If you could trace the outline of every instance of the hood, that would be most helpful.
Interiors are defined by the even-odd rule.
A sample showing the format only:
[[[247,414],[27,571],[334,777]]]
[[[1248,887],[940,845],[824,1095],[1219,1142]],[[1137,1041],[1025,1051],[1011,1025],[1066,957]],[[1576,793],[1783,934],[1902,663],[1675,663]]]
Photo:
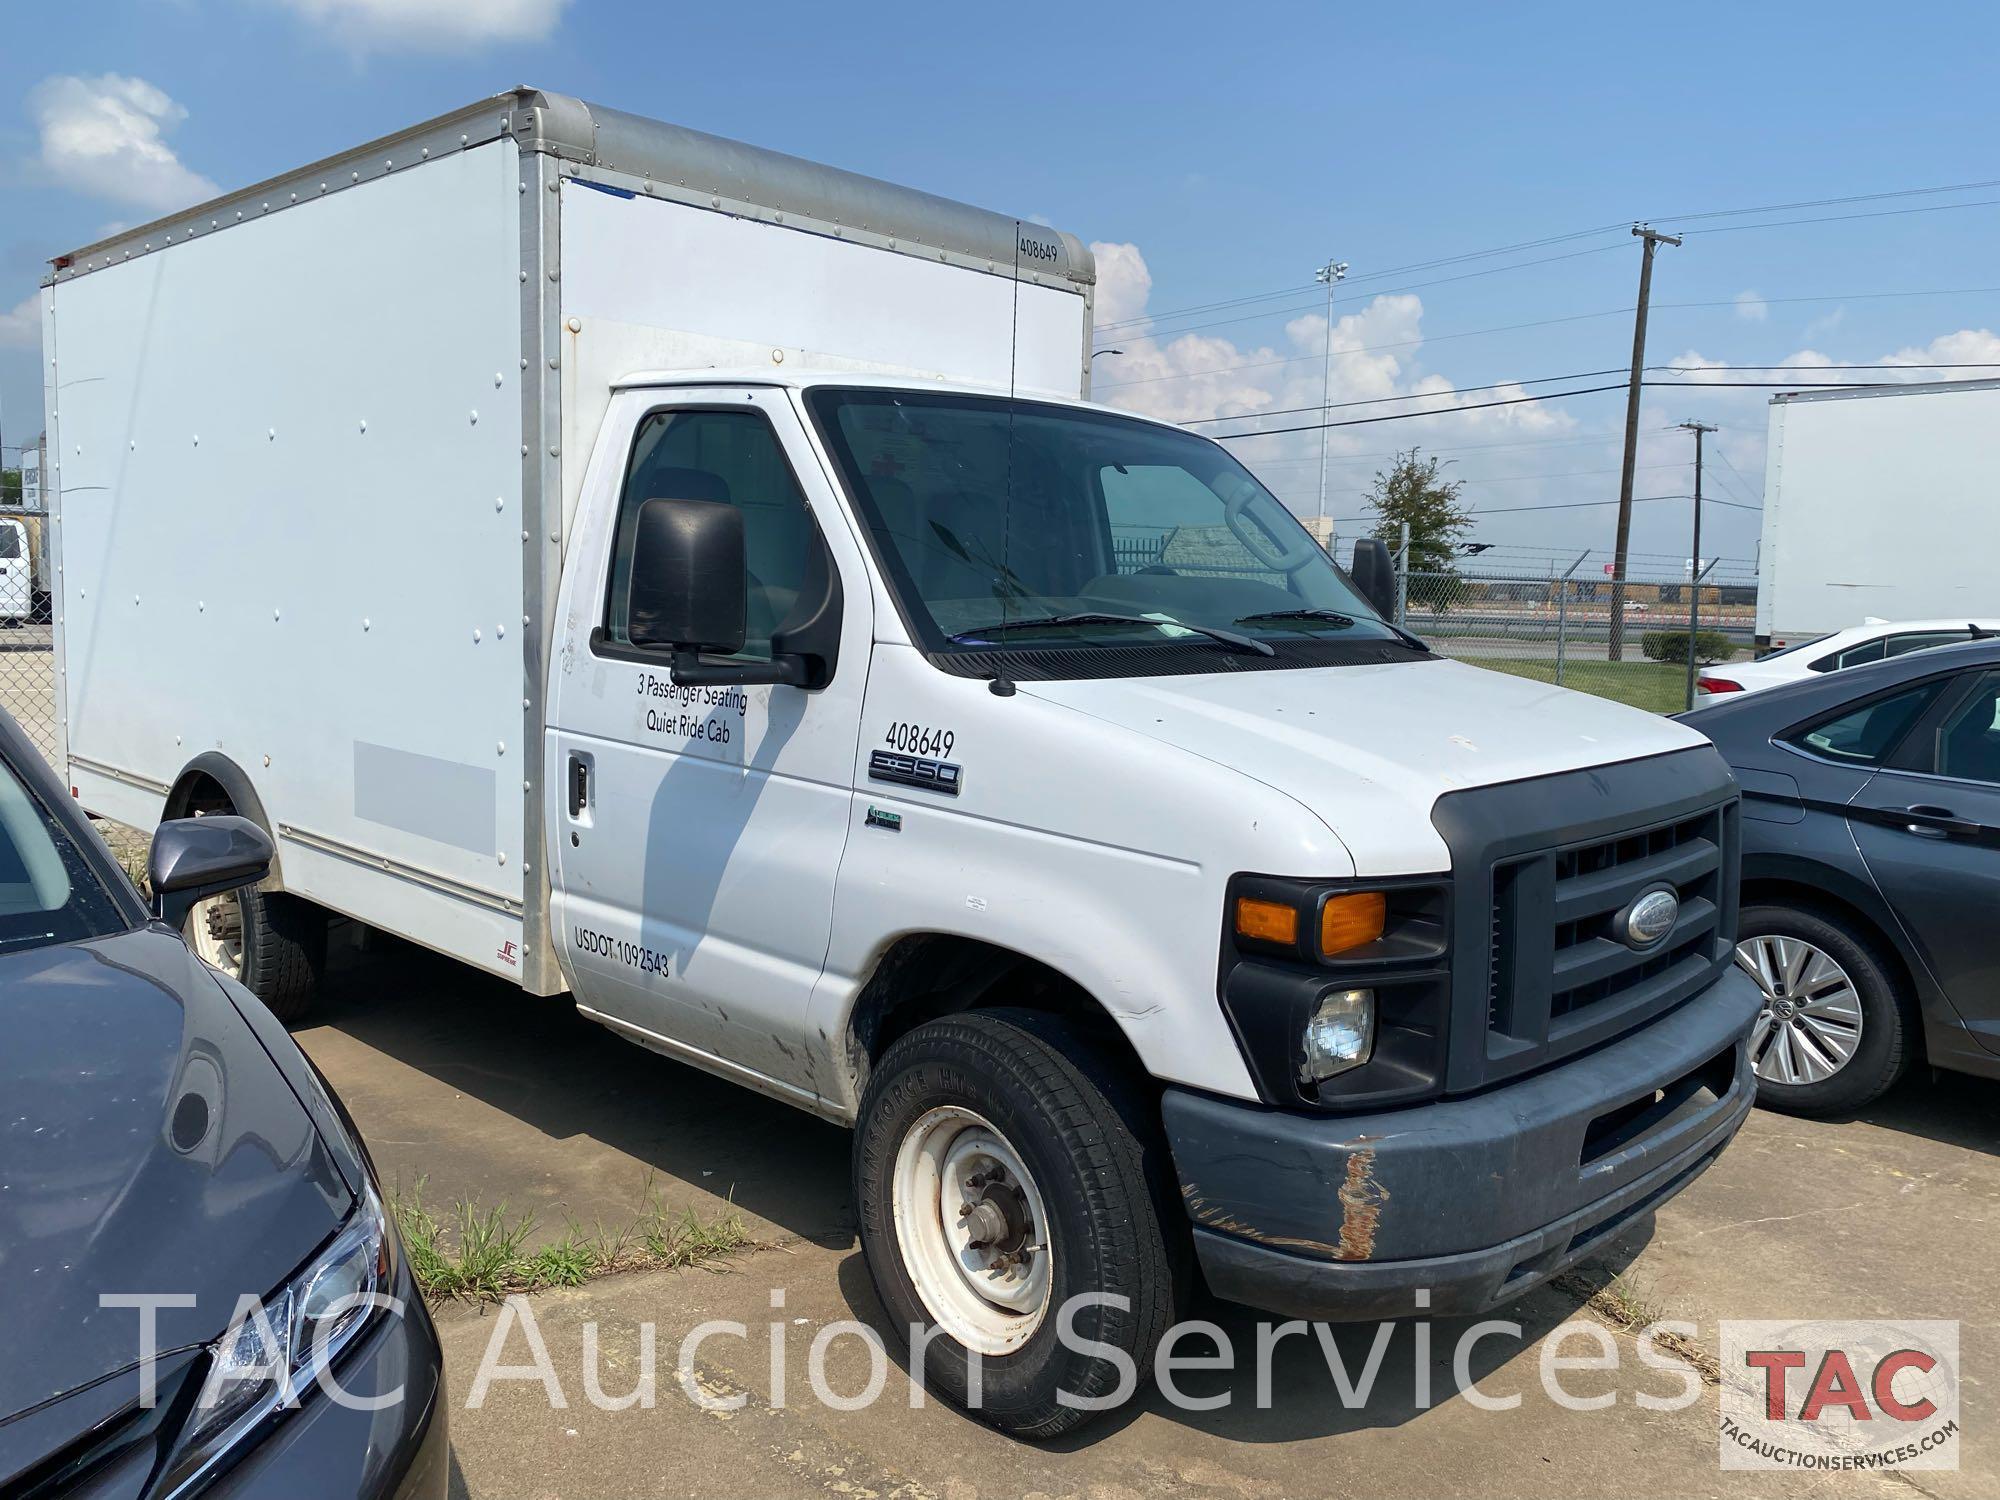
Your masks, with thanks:
[[[288,1277],[346,1218],[354,1199],[301,1102],[213,975],[172,934],[151,929],[0,956],[0,1270],[0,1326],[17,1357],[0,1359],[0,1421],[135,1364],[139,1356],[139,1312],[98,1306],[101,1294],[193,1294],[195,1304],[158,1311],[159,1352],[209,1342],[226,1328],[240,1293],[264,1295]]]
[[[1019,683],[1019,689],[1225,765],[1289,795],[1317,815],[1348,849],[1361,876],[1421,874],[1449,869],[1449,853],[1429,821],[1434,800],[1448,791],[1531,778],[1704,746],[1702,735],[1659,716],[1580,693],[1446,659],[1211,675]]]

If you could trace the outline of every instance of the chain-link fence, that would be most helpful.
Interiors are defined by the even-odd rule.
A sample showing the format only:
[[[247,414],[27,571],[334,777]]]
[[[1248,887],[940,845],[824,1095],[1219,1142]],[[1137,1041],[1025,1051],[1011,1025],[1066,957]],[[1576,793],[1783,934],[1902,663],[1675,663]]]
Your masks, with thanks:
[[[56,745],[57,712],[55,703],[48,516],[43,510],[0,506],[0,709],[13,717],[52,761]]]
[[[1453,560],[1447,568],[1398,567],[1404,624],[1439,652],[1470,663],[1604,696],[1666,714],[1689,707],[1689,633],[1698,667],[1752,654],[1757,583],[1753,563],[1705,558],[1697,569],[1684,558],[1629,556],[1625,580],[1622,639],[1613,641],[1614,582],[1609,551],[1570,553],[1489,550]]]

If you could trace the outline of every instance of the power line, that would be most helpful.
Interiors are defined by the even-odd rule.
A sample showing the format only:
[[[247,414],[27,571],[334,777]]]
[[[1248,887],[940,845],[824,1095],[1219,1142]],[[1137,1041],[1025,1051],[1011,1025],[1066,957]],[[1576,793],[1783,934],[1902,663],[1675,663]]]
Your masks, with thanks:
[[[1177,424],[1188,428],[1333,409],[1351,408],[1554,383],[1619,373],[1621,366],[1555,376],[1507,380],[1472,386],[1456,386],[1440,391],[1410,393],[1291,408],[1268,409],[1201,419],[1188,419]],[[2000,362],[1912,363],[1842,364],[1821,366],[1716,364],[1699,366],[1647,365],[1649,371],[1682,374],[1705,374],[1713,372],[1795,371],[1801,374],[1828,375],[1850,371],[2000,369]],[[1705,384],[1725,387],[1740,383],[1720,381],[1644,382],[1652,385],[1698,387]],[[1791,382],[1753,383],[1791,389]],[[1225,436],[1247,436],[1251,433],[1238,433]]]
[[[1516,331],[1627,314],[1636,310],[1632,305],[1594,312],[1561,316],[1522,323],[1423,336],[1419,338],[1335,352],[1335,357],[1343,358],[1464,338]],[[1762,299],[1773,304],[1823,303],[1894,298],[2000,293],[2000,287],[1963,288],[1818,295]],[[1322,357],[1316,354],[1259,361],[1241,361],[1197,370],[1177,372],[1100,385],[1099,391],[1254,369],[1270,368]],[[1723,299],[1656,303],[1656,308],[1679,310],[1735,306],[1735,299]],[[1922,368],[1926,366],[1884,366],[1888,368]]]
[[[1352,278],[1356,283],[1390,277],[1617,232],[1636,222],[1685,223],[1910,197],[2000,188],[2000,178],[1961,184],[1900,189],[1758,206],[1622,220],[1613,223],[1369,272]],[[1183,307],[1100,325],[1102,330],[1297,296],[1313,288],[1299,286]],[[1844,218],[1887,215],[1862,215],[1780,221],[1762,225],[1726,226],[1731,229],[1778,227],[1793,223],[1831,222]],[[1934,205],[1886,213],[1928,212],[1951,208],[1983,206],[1995,200],[1981,200],[1975,203]]]
[[[1093,326],[1093,337],[1169,339],[1210,328],[1316,310],[1320,304],[1313,302],[1278,308],[1263,308],[1258,311],[1165,329],[1149,328],[1138,334],[1127,331],[1133,324],[1149,324],[1188,314],[1162,314]],[[1393,295],[1603,253],[1623,247],[1615,243],[1574,252],[1397,286],[1369,289],[1369,299]]]
[[[1415,392],[1399,395],[1361,399],[1302,407],[1267,410],[1235,415],[1185,421],[1177,425],[1188,427],[1234,421],[1251,420],[1260,417],[1289,415],[1326,409],[1338,409],[1485,391],[1545,384],[1617,373],[1617,367],[1557,376],[1505,381],[1433,392]]]
[[[1216,435],[1216,441],[1289,434],[1307,431],[1470,412],[1496,407],[1556,400],[1614,390],[1629,390],[1629,381],[1611,384],[1477,403],[1343,420],[1324,424],[1303,424],[1290,427]],[[1873,383],[1857,382],[1648,381],[1641,381],[1640,386],[1687,390],[1739,388],[1785,390],[1874,389]],[[1973,382],[1942,382],[1946,385]]]
[[[2000,205],[2000,198],[1955,203],[1938,204],[1860,213],[1768,221],[1754,224],[1712,226],[1706,229],[1690,230],[1689,234],[1710,234],[1880,218]]]
[[[1361,425],[1448,413],[1466,412],[1498,407],[1540,402],[1627,388],[1625,381],[1613,384],[1440,408],[1429,411],[1400,413],[1273,429],[1262,429],[1251,432],[1217,435],[1217,441],[1278,435],[1354,425]]]

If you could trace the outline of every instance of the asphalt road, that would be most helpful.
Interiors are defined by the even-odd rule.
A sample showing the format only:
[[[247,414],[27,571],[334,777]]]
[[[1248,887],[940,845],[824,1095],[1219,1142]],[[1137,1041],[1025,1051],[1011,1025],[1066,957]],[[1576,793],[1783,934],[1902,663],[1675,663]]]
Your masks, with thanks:
[[[912,1411],[900,1370],[891,1365],[886,1395],[864,1411],[834,1411],[813,1397],[806,1378],[812,1339],[834,1321],[882,1319],[852,1234],[846,1132],[617,1040],[558,1001],[538,1000],[389,940],[344,961],[322,1011],[297,1036],[347,1100],[391,1186],[422,1182],[433,1206],[464,1198],[538,1209],[546,1233],[564,1221],[624,1223],[650,1192],[710,1214],[733,1201],[768,1248],[736,1259],[728,1270],[620,1275],[529,1300],[568,1404],[554,1409],[540,1384],[495,1382],[477,1410],[465,1408],[501,1314],[456,1304],[438,1314],[449,1366],[456,1493],[476,1497],[742,1495],[1143,1497],[1422,1496],[1750,1495],[1983,1496],[2000,1489],[1992,1352],[2000,1343],[2000,1287],[1990,1273],[2000,1229],[2000,1087],[1962,1079],[1913,1079],[1858,1120],[1813,1124],[1759,1112],[1714,1169],[1656,1217],[1631,1224],[1601,1252],[1649,1305],[1696,1325],[1695,1343],[1713,1351],[1721,1318],[1925,1317],[1961,1319],[1965,1378],[1961,1470],[1907,1475],[1725,1473],[1719,1468],[1715,1387],[1678,1412],[1644,1410],[1636,1393],[1674,1393],[1676,1378],[1644,1368],[1629,1334],[1611,1334],[1620,1369],[1564,1374],[1567,1392],[1617,1396],[1607,1410],[1568,1410],[1540,1384],[1541,1338],[1580,1313],[1578,1291],[1542,1288],[1508,1310],[1524,1337],[1483,1340],[1467,1369],[1486,1395],[1523,1394],[1518,1409],[1491,1412],[1456,1391],[1449,1353],[1463,1326],[1435,1325],[1429,1404],[1419,1401],[1413,1325],[1394,1328],[1373,1398],[1359,1411],[1342,1407],[1320,1350],[1303,1338],[1282,1345],[1268,1409],[1258,1409],[1251,1371],[1189,1375],[1186,1390],[1230,1402],[1211,1411],[1179,1410],[1157,1394],[1053,1448],[1015,1443],[933,1402]],[[586,1327],[599,1344],[604,1393],[633,1387],[643,1322],[658,1324],[658,1404],[605,1412],[586,1399],[581,1372]],[[711,1318],[742,1323],[751,1336],[710,1338],[692,1363],[698,1390],[711,1400],[747,1397],[736,1410],[703,1411],[681,1392],[674,1356],[686,1331]],[[829,1345],[825,1383],[837,1394],[859,1394],[871,1374],[865,1346],[849,1335]],[[1196,1306],[1247,1352],[1254,1343],[1249,1313],[1210,1302]],[[1362,1369],[1375,1330],[1361,1326],[1337,1337],[1349,1371]],[[771,1397],[772,1326],[788,1352],[785,1402]],[[518,1324],[499,1353],[506,1364],[530,1359]]]

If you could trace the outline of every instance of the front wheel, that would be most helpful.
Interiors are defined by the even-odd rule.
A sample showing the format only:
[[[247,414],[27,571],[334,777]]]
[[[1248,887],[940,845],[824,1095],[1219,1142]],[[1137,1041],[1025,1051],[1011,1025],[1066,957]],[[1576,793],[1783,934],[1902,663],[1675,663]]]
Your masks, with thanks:
[[[1055,1018],[1027,1011],[991,1011],[950,1017],[923,1025],[897,1041],[878,1063],[864,1097],[855,1148],[855,1190],[863,1250],[898,1337],[925,1332],[921,1372],[927,1385],[995,1427],[1022,1437],[1049,1438],[1071,1429],[1137,1387],[1174,1313],[1177,1277],[1156,1132],[1122,1079]]]
[[[1753,1028],[1749,1046],[1761,1104],[1791,1113],[1824,1114],[1852,1111],[1875,1099],[1895,1082],[1907,1064],[1913,1021],[1892,965],[1869,938],[1851,933],[1817,912],[1787,905],[1758,905],[1743,910],[1735,961],[1762,990],[1763,1006]]]

